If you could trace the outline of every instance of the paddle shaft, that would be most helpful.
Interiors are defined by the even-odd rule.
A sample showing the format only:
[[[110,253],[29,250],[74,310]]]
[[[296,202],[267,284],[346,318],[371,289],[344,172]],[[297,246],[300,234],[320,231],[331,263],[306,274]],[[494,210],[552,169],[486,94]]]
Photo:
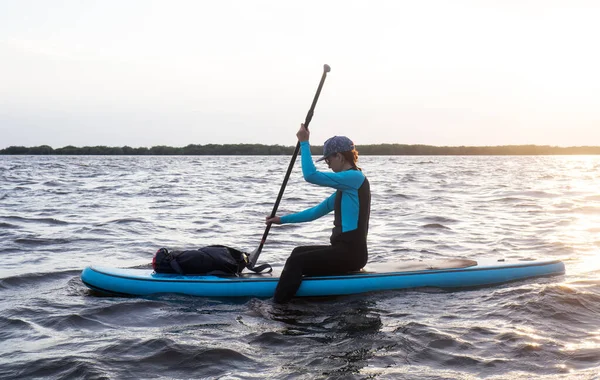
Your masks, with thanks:
[[[270,217],[275,217],[278,208],[294,165],[300,149],[300,142],[298,141],[290,162],[285,176],[272,211]],[[311,106],[307,114],[304,125],[307,129],[312,119],[317,102],[326,78],[327,74],[330,70],[329,65],[324,65],[323,73]],[[271,224],[267,224],[259,246],[257,250],[253,252],[250,258],[250,267],[254,266],[260,254],[265,243],[271,227]]]

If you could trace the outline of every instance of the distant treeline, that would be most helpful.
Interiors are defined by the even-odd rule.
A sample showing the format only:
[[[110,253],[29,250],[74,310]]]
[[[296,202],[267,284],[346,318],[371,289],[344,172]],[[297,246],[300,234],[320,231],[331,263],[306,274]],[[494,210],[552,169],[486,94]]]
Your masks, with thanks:
[[[83,147],[67,146],[55,149],[47,145],[33,147],[13,146],[0,150],[0,155],[289,155],[293,154],[295,147],[291,146],[252,144],[216,144],[198,145],[193,144],[183,147],[155,146],[149,148],[144,147],[134,148],[128,146],[118,147],[96,146],[87,146]],[[361,145],[356,147],[361,155],[593,155],[600,154],[600,147],[594,146],[568,147],[541,146],[535,145],[481,146],[460,146],[456,147],[421,145],[389,144],[378,144],[374,145]],[[311,152],[315,155],[321,155],[323,150],[323,146],[311,146]]]
[[[0,154],[17,155],[289,155],[293,154],[295,147],[289,147],[278,145],[246,144],[218,144],[196,145],[192,144],[184,147],[154,146],[150,148],[144,147],[133,148],[128,146],[119,147],[97,146],[87,146],[83,147],[67,146],[55,149],[47,145],[33,147],[13,146],[0,150]]]

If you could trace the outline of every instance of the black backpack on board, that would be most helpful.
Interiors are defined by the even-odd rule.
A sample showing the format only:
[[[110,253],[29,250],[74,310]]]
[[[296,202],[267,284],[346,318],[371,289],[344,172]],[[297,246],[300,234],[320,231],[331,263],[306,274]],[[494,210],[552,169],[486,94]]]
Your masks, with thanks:
[[[199,249],[180,251],[170,251],[166,248],[160,248],[154,256],[152,263],[153,269],[158,273],[168,273],[184,275],[239,275],[248,265],[249,261],[246,253],[230,247],[219,245],[210,245]],[[271,266],[267,264],[251,269],[255,272],[259,273],[267,269],[272,270]]]

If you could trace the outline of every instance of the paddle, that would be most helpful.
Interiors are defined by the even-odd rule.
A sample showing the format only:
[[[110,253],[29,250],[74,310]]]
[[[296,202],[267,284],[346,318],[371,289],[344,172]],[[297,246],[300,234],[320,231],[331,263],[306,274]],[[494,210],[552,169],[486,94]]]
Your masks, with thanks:
[[[284,192],[300,148],[300,142],[298,142],[296,146],[278,195],[271,214],[271,218],[276,216],[276,213]],[[307,114],[304,125],[307,129],[313,116],[315,107],[328,72],[332,69],[326,63],[323,68],[323,73],[315,95],[311,106]],[[258,248],[250,254],[248,268],[253,269],[263,248],[270,230],[271,224],[267,224],[266,228]]]

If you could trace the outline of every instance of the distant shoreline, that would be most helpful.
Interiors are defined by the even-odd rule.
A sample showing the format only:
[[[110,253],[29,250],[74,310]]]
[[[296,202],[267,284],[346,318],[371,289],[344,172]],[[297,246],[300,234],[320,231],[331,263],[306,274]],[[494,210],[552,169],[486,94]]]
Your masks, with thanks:
[[[200,155],[289,155],[293,154],[295,147],[291,146],[254,144],[213,144],[199,145],[191,144],[184,147],[154,146],[150,148],[144,147],[134,148],[127,146],[119,147],[97,146],[86,146],[82,147],[68,146],[55,149],[47,145],[31,147],[13,146],[0,150],[0,155],[143,155],[183,155],[187,156]],[[493,155],[600,155],[600,146],[559,147],[553,146],[526,145],[484,146],[440,146],[396,144],[373,144],[369,145],[358,145],[357,149],[361,155]],[[323,146],[311,146],[312,155],[321,155],[323,151]]]

